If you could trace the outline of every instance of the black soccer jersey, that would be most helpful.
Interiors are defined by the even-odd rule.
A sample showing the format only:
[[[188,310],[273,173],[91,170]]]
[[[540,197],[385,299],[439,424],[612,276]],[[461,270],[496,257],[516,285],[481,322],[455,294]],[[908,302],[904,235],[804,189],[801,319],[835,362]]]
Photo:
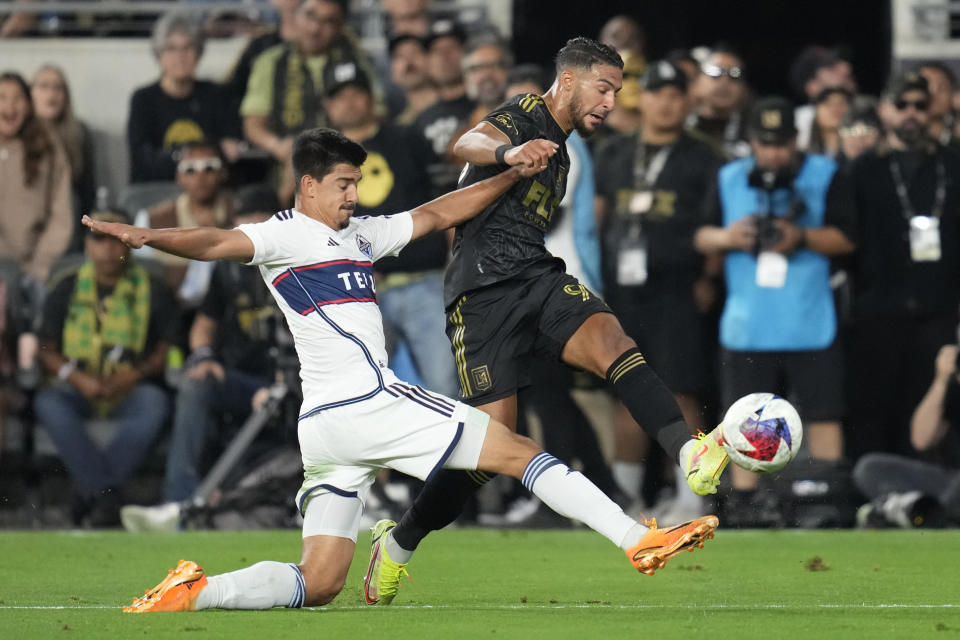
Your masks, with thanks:
[[[544,247],[544,236],[551,227],[552,218],[565,193],[570,162],[565,143],[568,134],[560,126],[540,96],[532,94],[515,96],[482,119],[500,131],[516,146],[540,137],[557,143],[559,148],[544,171],[519,181],[505,194],[477,216],[457,228],[453,248],[453,257],[445,278],[445,304],[449,306],[463,293],[510,278],[542,262],[545,269],[550,255]],[[460,179],[459,187],[467,186],[506,170],[504,165],[468,166]]]

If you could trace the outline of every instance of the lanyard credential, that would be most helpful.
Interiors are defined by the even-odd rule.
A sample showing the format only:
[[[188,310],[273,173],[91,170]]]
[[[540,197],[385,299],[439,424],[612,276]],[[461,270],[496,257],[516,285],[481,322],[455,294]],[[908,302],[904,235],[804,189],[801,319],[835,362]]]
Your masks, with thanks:
[[[900,203],[903,216],[908,221],[918,216],[910,200],[906,183],[901,169],[898,163],[891,154],[889,161],[895,188]],[[942,158],[937,154],[936,163],[936,184],[933,208],[928,216],[939,220],[943,212],[946,193],[946,173]]]

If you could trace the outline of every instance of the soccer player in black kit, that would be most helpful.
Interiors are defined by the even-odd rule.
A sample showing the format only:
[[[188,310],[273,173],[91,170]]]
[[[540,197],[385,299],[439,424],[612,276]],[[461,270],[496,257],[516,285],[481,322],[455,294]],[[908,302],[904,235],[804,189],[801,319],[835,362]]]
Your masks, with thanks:
[[[517,389],[526,384],[524,361],[530,357],[558,358],[568,365],[593,372],[607,380],[635,419],[685,469],[689,485],[698,494],[714,493],[728,458],[719,440],[720,429],[694,439],[670,390],[661,382],[605,303],[565,271],[564,263],[547,252],[543,242],[554,212],[564,195],[570,162],[564,142],[574,128],[584,136],[592,134],[614,107],[614,96],[621,87],[623,62],[614,49],[582,36],[569,40],[556,57],[556,81],[544,95],[515,95],[458,140],[453,153],[469,163],[459,183],[462,188],[516,165],[545,168],[540,174],[520,181],[478,216],[456,229],[452,260],[446,273],[444,298],[447,309],[447,334],[452,344],[463,400],[515,429],[517,415]],[[417,545],[430,532],[455,521],[469,495],[490,478],[485,473],[442,470],[430,480],[397,525],[386,519],[374,526],[371,560],[365,580],[366,602],[389,604],[397,592],[398,580]],[[714,515],[687,524],[697,536],[711,532],[719,523]]]

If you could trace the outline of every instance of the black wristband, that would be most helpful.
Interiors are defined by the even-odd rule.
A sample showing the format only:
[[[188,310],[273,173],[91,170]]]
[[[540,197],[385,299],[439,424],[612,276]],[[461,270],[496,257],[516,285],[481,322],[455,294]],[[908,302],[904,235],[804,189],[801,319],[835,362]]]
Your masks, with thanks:
[[[505,164],[505,153],[515,147],[510,144],[505,144],[498,147],[495,151],[495,155],[496,163],[501,165]]]

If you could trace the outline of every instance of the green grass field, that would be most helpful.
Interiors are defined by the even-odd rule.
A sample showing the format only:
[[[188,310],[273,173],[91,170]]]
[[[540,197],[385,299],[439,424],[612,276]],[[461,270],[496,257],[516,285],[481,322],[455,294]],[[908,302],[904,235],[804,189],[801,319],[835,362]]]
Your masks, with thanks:
[[[157,583],[180,557],[196,560],[211,574],[237,569],[262,559],[296,561],[300,557],[298,531],[258,532],[196,532],[177,535],[134,535],[117,532],[1,533],[0,543],[0,638],[22,640],[38,638],[359,638],[583,638],[761,638],[960,637],[960,531],[901,531],[879,532],[721,531],[704,549],[675,558],[654,577],[636,574],[617,549],[591,531],[512,531],[460,529],[431,536],[410,565],[413,582],[404,585],[392,608],[365,607],[362,595],[362,576],[366,563],[368,537],[362,535],[347,586],[332,605],[318,609],[135,615],[122,614],[119,607]]]

